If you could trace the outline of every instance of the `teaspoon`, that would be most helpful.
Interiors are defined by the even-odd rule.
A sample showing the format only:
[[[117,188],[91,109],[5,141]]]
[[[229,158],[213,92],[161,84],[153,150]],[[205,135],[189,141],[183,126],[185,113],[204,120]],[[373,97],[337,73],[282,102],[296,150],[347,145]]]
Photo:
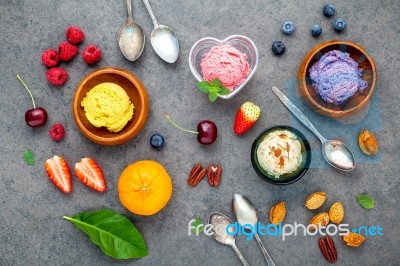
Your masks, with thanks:
[[[342,142],[338,140],[328,140],[323,137],[316,129],[313,125],[303,113],[276,87],[273,85],[272,90],[283,103],[294,115],[294,116],[319,138],[322,144],[322,153],[326,161],[332,166],[340,170],[346,171],[350,171],[354,169],[356,163],[353,155],[349,148]]]
[[[172,29],[166,26],[159,24],[155,16],[148,0],[143,0],[144,3],[149,13],[154,25],[154,28],[151,34],[150,40],[153,48],[159,57],[165,61],[169,63],[173,63],[177,60],[179,53],[179,44],[178,39],[176,35]]]
[[[145,42],[145,36],[143,30],[134,20],[132,14],[132,0],[127,0],[127,6],[128,16],[127,20],[124,25],[120,28],[119,33],[118,42],[119,40],[119,46],[122,53],[127,59],[131,61],[135,61],[141,54],[143,50]]]

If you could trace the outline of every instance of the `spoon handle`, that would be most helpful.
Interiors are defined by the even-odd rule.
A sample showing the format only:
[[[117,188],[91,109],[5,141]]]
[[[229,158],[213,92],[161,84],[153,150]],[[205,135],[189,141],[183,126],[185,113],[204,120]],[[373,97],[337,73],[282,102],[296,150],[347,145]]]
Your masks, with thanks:
[[[154,26],[155,27],[159,26],[159,24],[156,18],[152,9],[148,0],[143,0],[144,4],[145,4],[146,8],[148,11],[153,22]]]
[[[235,244],[234,243],[230,246],[233,248],[240,259],[243,265],[245,266],[249,266],[248,262],[246,260]]]
[[[128,20],[133,20],[132,9],[132,0],[127,0],[127,8],[128,16]]]
[[[314,126],[304,114],[286,97],[277,87],[273,86],[272,89],[273,91],[276,95],[283,103],[294,115],[298,120],[302,123],[311,131],[323,142],[326,140],[317,130]]]
[[[270,256],[267,251],[261,240],[257,234],[256,233],[255,237],[261,249],[266,260],[268,265],[271,266],[275,266],[275,264]]]

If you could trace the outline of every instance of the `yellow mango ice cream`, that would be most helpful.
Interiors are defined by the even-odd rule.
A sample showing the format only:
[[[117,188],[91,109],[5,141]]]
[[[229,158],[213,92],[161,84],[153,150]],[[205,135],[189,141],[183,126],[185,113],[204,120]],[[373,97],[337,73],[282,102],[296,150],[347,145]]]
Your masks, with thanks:
[[[107,82],[99,84],[94,87],[87,93],[85,98],[82,100],[81,105],[84,109],[86,117],[93,126],[98,127],[105,127],[110,131],[116,133],[122,130],[128,122],[132,119],[133,115],[134,107],[127,94],[124,89],[116,84]]]

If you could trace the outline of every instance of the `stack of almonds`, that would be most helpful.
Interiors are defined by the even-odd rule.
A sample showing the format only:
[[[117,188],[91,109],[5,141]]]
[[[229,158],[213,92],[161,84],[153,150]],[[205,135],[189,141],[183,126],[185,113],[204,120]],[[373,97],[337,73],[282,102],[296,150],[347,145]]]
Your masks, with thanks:
[[[338,201],[333,203],[329,210],[329,213],[325,212],[321,212],[315,215],[311,220],[309,224],[315,225],[316,229],[321,226],[326,226],[330,222],[337,224],[340,224],[344,218],[344,208],[341,202]],[[332,263],[337,260],[337,252],[333,240],[329,235],[324,238],[320,238],[319,242],[319,246],[322,253],[328,262]],[[305,206],[310,210],[315,210],[319,208],[323,205],[326,200],[326,192],[314,192],[306,198]],[[365,238],[361,235],[351,232],[341,238],[343,242],[347,244],[347,246],[356,247],[360,246],[364,242]]]

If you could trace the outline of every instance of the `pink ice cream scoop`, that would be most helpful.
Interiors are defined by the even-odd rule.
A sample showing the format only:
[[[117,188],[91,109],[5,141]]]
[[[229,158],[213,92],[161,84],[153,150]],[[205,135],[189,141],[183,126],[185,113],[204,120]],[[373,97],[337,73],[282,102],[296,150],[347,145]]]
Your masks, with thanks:
[[[203,58],[201,63],[201,67],[203,75],[203,79],[210,82],[216,78],[220,79],[222,85],[226,86],[231,92],[235,87],[243,82],[251,71],[249,64],[247,60],[247,55],[244,53],[242,53],[237,49],[230,45],[221,45],[212,47],[210,51]]]

